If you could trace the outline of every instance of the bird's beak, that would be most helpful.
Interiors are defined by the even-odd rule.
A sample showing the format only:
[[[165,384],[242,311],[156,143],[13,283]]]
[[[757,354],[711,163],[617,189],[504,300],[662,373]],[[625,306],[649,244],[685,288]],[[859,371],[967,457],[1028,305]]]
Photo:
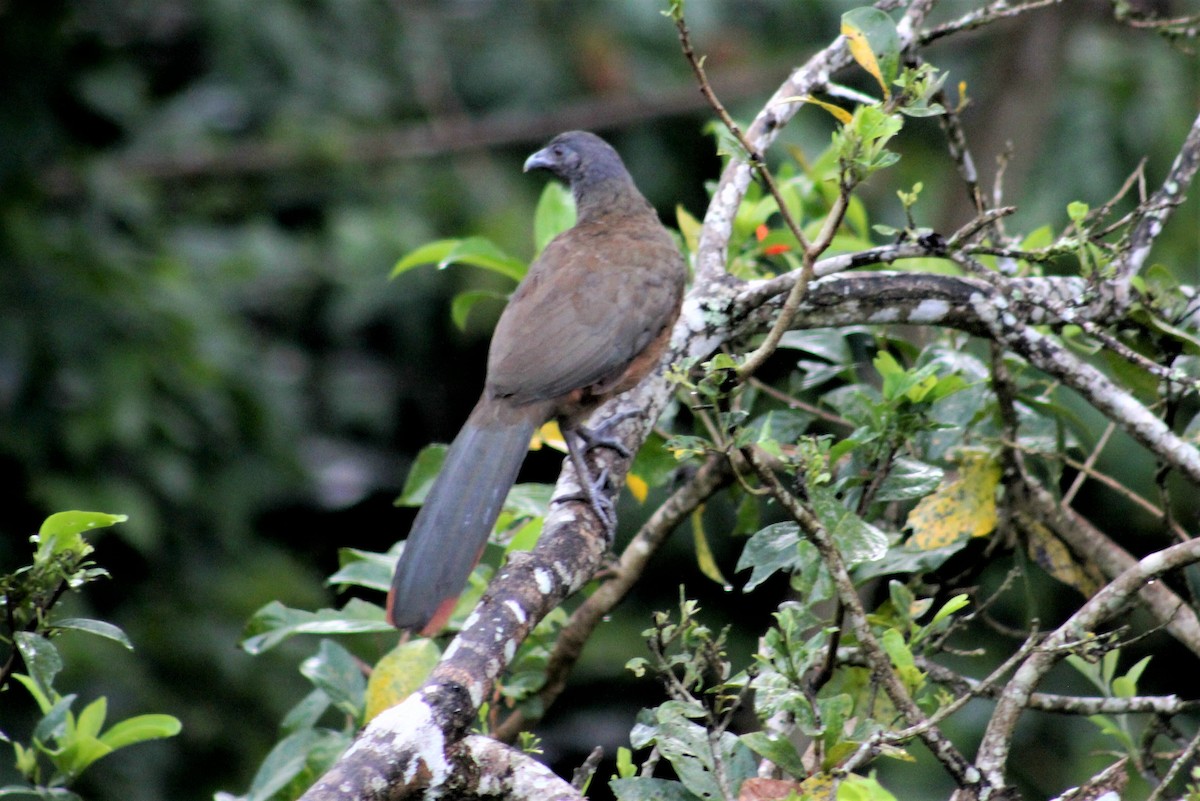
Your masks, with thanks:
[[[526,160],[523,166],[523,172],[529,172],[532,170],[540,168],[545,169],[552,169],[555,165],[555,160],[548,147],[534,153]]]

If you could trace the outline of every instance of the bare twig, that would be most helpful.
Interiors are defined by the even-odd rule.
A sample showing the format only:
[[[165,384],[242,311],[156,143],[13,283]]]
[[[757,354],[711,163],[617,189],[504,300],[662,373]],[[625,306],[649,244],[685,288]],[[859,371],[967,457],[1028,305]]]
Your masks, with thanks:
[[[597,770],[604,755],[604,749],[598,746],[592,750],[584,762],[574,771],[571,784],[573,788],[582,793]]]
[[[1114,264],[1115,273],[1114,282],[1127,286],[1131,278],[1140,271],[1156,238],[1161,232],[1172,210],[1182,202],[1184,195],[1200,165],[1200,116],[1197,115],[1166,176],[1159,187],[1141,207],[1142,212],[1129,237],[1128,246]]]
[[[856,770],[879,751],[880,746],[887,744],[901,744],[909,742],[953,715],[977,696],[974,691],[968,694],[963,694],[944,706],[938,709],[923,721],[895,731],[880,731],[865,741],[853,755],[839,767],[839,771],[850,772]],[[1037,634],[1029,635],[1025,642],[986,678],[977,682],[977,692],[996,687],[1004,676],[1033,651],[1037,644]]]
[[[1125,606],[1129,598],[1149,582],[1168,572],[1200,561],[1200,538],[1170,547],[1147,556],[1124,572],[1090,599],[1064,623],[1047,637],[1043,645],[1022,664],[999,698],[980,745],[976,764],[988,785],[995,787],[1005,787],[1004,766],[1008,759],[1012,732],[1021,713],[1027,706],[1034,689],[1045,674],[1069,649],[1071,644],[1088,640],[1100,625]]]
[[[1193,764],[1193,760],[1200,751],[1200,731],[1198,731],[1173,761],[1163,778],[1147,797],[1146,801],[1156,801],[1168,791],[1169,786],[1184,767]]]
[[[972,30],[1003,19],[1017,16],[1042,7],[1059,4],[1063,0],[1035,0],[1025,3],[1015,3],[1010,0],[996,0],[983,8],[968,13],[956,19],[938,26],[922,34],[920,44],[925,45],[951,34]]]

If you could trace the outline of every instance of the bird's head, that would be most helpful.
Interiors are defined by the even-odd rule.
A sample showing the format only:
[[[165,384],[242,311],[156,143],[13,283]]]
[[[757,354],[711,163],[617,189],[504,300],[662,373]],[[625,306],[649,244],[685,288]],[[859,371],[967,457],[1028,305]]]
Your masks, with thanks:
[[[534,169],[546,169],[562,180],[577,188],[582,185],[591,184],[614,178],[628,179],[628,174],[617,152],[600,137],[585,131],[569,131],[556,136],[547,146],[531,155],[524,164],[524,171],[528,172]]]

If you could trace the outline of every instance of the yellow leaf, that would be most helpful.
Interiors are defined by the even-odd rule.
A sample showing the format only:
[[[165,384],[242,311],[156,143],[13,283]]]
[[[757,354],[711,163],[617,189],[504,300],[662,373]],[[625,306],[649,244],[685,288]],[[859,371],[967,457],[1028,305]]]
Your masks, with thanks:
[[[881,88],[885,98],[890,97],[890,91],[883,77],[879,64],[864,32],[861,30],[843,22],[841,32],[847,39],[849,49],[853,58],[860,66],[874,77]]]
[[[565,439],[556,420],[551,420],[539,428],[533,435],[529,446],[530,450],[539,450],[544,446],[566,453],[568,450]]]
[[[681,205],[677,205],[676,210],[678,227],[689,252],[695,253],[698,248],[699,239],[702,228],[702,224]]]
[[[703,528],[702,515],[704,506],[700,505],[693,511],[692,516],[693,535],[698,565],[703,575],[724,586],[728,586],[728,581],[724,577],[716,563]]]
[[[406,697],[419,688],[441,657],[441,651],[432,639],[418,638],[400,644],[382,657],[376,664],[368,680],[365,698],[366,702],[366,720],[370,720],[383,711],[403,701]]]
[[[849,124],[853,119],[852,114],[844,109],[834,104],[820,100],[810,95],[804,95],[785,98],[777,102],[777,104],[804,103],[808,103],[816,105],[824,109],[837,119],[841,124]]]
[[[633,473],[628,473],[626,477],[626,484],[630,492],[639,503],[644,503],[648,494],[648,483],[641,477]]]
[[[907,525],[914,532],[910,542],[922,550],[939,548],[969,537],[985,536],[995,528],[997,516],[995,494],[1002,471],[989,453],[975,452],[963,457],[957,478],[951,481],[944,480],[939,488],[921,500],[909,514]]]
[[[1036,521],[1030,521],[1024,528],[1027,534],[1027,551],[1031,559],[1057,580],[1075,589],[1085,596],[1090,597],[1098,591],[1101,585],[1100,577],[1088,569],[1088,565],[1078,563],[1073,557],[1067,546],[1054,536],[1052,532],[1042,524]]]
[[[837,796],[838,780],[829,773],[817,773],[801,781],[801,795],[814,801],[833,801]]]

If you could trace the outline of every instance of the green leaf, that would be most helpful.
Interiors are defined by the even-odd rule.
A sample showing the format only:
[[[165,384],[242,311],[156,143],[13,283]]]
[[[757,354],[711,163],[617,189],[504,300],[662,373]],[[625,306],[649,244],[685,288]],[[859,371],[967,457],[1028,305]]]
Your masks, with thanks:
[[[888,86],[897,78],[900,53],[900,39],[894,22],[884,11],[871,7],[858,7],[842,15],[842,33],[851,39],[851,50],[856,61],[876,78],[885,93],[889,92]],[[861,33],[870,49],[856,48],[854,42],[855,31]]]
[[[1148,665],[1152,656],[1145,656],[1127,671],[1124,678],[1129,680],[1135,690],[1138,682],[1142,673]]]
[[[420,506],[424,501],[434,481],[443,466],[448,446],[441,444],[431,444],[421,450],[414,461],[406,479],[401,495],[394,503],[399,506]]]
[[[885,788],[872,776],[863,776],[855,774],[850,774],[844,777],[837,790],[836,801],[896,801],[896,797]]]
[[[924,674],[916,667],[914,657],[908,644],[897,629],[887,629],[880,638],[880,643],[889,656],[900,678],[911,692],[918,690],[924,683]]]
[[[807,769],[795,746],[790,740],[780,737],[773,737],[762,731],[741,734],[741,740],[752,750],[792,776],[803,776],[808,773]]]
[[[890,353],[882,350],[872,362],[883,379],[881,391],[884,398],[888,400],[897,400],[904,398],[914,403],[922,402],[938,383],[936,376],[938,365],[930,364],[914,370],[904,370]],[[960,387],[948,388],[944,394],[948,394]]]
[[[624,778],[628,778],[634,776],[636,772],[636,768],[633,763],[632,758],[632,750],[623,746],[619,746],[617,750],[616,761],[617,776]]]
[[[99,736],[107,716],[107,698],[102,695],[86,706],[77,718],[74,730],[75,735],[89,738],[95,738]]]
[[[183,728],[181,722],[173,716],[164,714],[145,714],[132,717],[114,724],[99,739],[114,751],[134,744],[150,740],[177,736]]]
[[[452,264],[459,263],[487,269],[520,282],[527,269],[525,263],[506,254],[485,237],[470,237],[462,239],[446,239],[427,244],[401,258],[394,267],[390,275],[391,279],[413,268],[424,264],[435,263],[440,270]]]
[[[375,590],[384,591],[389,589],[398,558],[397,554],[372,552],[349,548],[341,548],[339,552],[339,563],[342,567],[327,579],[326,584],[333,586],[360,586]]]
[[[46,518],[39,530],[39,537],[43,539],[50,538],[67,538],[94,529],[108,527],[128,520],[127,515],[116,515],[96,512],[78,511],[67,511],[53,514]]]
[[[815,485],[809,487],[813,510],[826,528],[848,566],[852,567],[863,562],[872,562],[880,559],[887,553],[889,544],[887,536],[884,532],[868,523],[841,503],[830,487]]]
[[[667,483],[679,467],[679,463],[667,446],[666,440],[657,433],[651,432],[635,456],[630,469],[631,473],[640,477],[651,487],[658,487]],[[1200,421],[1200,414],[1196,417]]]
[[[330,705],[330,698],[321,689],[314,689],[287,712],[279,726],[283,734],[291,734],[304,729],[310,729],[314,727]]]
[[[701,798],[717,798],[733,796],[744,779],[754,775],[757,761],[748,747],[732,734],[725,731],[714,745],[705,727],[690,719],[705,714],[697,705],[669,700],[653,710],[644,710],[630,736],[633,747],[640,747],[653,742],[674,768],[684,787]],[[723,769],[719,774],[715,769],[718,758]]]
[[[1192,355],[1200,355],[1200,337],[1189,331],[1169,323],[1156,314],[1138,315],[1138,319],[1159,332],[1176,340],[1183,345],[1186,352]]]
[[[698,248],[700,235],[702,231],[702,223],[690,213],[681,205],[676,205],[676,211],[677,225],[687,251],[694,254]]]
[[[20,785],[7,785],[0,788],[0,797],[32,797],[48,801],[82,801],[81,797],[67,789],[63,788],[32,787]]]
[[[300,672],[327,695],[333,704],[357,721],[363,720],[364,699],[366,680],[359,664],[353,655],[343,647],[325,638],[320,644],[317,654],[305,660],[300,667]]]
[[[940,483],[944,473],[943,469],[909,457],[899,457],[893,461],[891,468],[875,496],[875,500],[880,502],[905,501],[922,497],[934,491]]]
[[[253,780],[244,801],[268,801],[308,767],[310,756],[315,749],[322,745],[328,734],[319,730],[309,729],[285,737],[267,754]]]
[[[784,409],[770,411],[754,420],[747,426],[747,430],[753,441],[759,444],[767,442],[788,443],[796,443],[815,418],[813,414],[801,410]]]
[[[752,574],[742,590],[748,593],[772,575],[780,571],[790,571],[800,565],[800,555],[798,549],[800,538],[798,525],[791,522],[783,522],[770,525],[750,536],[735,568],[738,572],[752,567]]]
[[[52,683],[55,676],[62,670],[63,664],[57,649],[48,638],[33,632],[18,631],[13,636],[18,650],[25,665],[30,679],[35,685],[42,697],[48,699],[53,697]],[[41,706],[43,702],[35,693],[35,697]]]
[[[507,294],[491,290],[467,290],[454,296],[451,303],[451,320],[459,330],[465,330],[468,317],[471,311],[480,301],[489,300],[507,301]]]
[[[930,622],[929,627],[937,623],[970,604],[970,598],[966,593],[961,593],[954,596],[943,604]]]
[[[358,599],[352,599],[341,609],[324,609],[314,612],[292,609],[276,601],[271,602],[256,612],[247,624],[246,636],[240,645],[249,653],[258,654],[270,649],[292,636],[302,634],[394,633],[394,629],[385,619],[384,612],[380,607]]]
[[[701,797],[689,792],[680,782],[649,777],[630,777],[611,780],[609,786],[618,801],[703,801]]]
[[[93,736],[72,738],[71,743],[58,754],[51,757],[51,760],[59,771],[65,775],[68,781],[72,781],[83,773],[93,763],[113,751]]]
[[[539,254],[554,237],[573,226],[576,220],[576,209],[572,193],[559,182],[551,181],[544,187],[535,211],[533,228],[535,252]]]
[[[547,512],[553,492],[554,486],[550,484],[532,483],[522,483],[515,485],[510,489],[505,501],[504,508],[507,512],[520,516],[537,517],[544,517]]]
[[[79,631],[88,633],[117,642],[129,650],[133,650],[132,642],[121,628],[105,621],[85,618],[66,618],[55,621],[52,625],[55,629]]]
[[[505,547],[505,554],[522,551],[530,551],[535,547],[542,533],[543,521],[541,517],[531,517],[514,532]]]
[[[43,717],[35,726],[33,735],[34,739],[42,743],[48,743],[66,736],[69,728],[70,708],[77,697],[75,694],[70,694],[59,699],[52,705],[43,710]],[[27,678],[16,673],[16,678],[20,679]]]
[[[783,334],[778,347],[804,351],[836,365],[843,366],[854,363],[854,356],[846,337],[847,333],[855,333],[860,329],[814,329],[805,331],[789,331]]]
[[[728,586],[729,582],[722,573],[716,561],[703,526],[702,507],[697,507],[692,513],[691,518],[693,533],[693,541],[698,567],[703,575],[721,586]]]

